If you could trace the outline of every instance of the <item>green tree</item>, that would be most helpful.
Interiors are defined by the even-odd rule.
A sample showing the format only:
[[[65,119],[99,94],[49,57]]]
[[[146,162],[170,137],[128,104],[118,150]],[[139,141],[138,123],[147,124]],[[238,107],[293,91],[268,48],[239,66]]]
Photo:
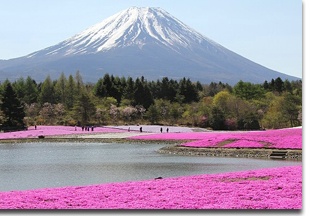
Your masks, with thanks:
[[[274,91],[275,89],[275,81],[273,78],[269,84],[269,89],[270,91]]]
[[[112,83],[111,78],[109,74],[105,74],[104,77],[99,79],[95,85],[94,90],[94,94],[99,97],[102,98],[111,96],[109,94],[109,91],[110,93],[112,87]]]
[[[198,91],[203,91],[203,87],[201,83],[198,81],[196,83],[196,87]]]
[[[63,71],[60,76],[56,82],[55,87],[55,96],[57,99],[56,103],[57,102],[60,103],[65,104],[67,99],[67,93],[66,89],[67,83],[67,79],[64,74]]]
[[[12,82],[12,86],[17,95],[17,96],[21,101],[26,102],[24,101],[25,93],[25,81],[23,77],[20,78],[13,83]]]
[[[179,90],[178,93],[180,97],[184,99],[183,100],[179,102],[186,103],[197,102],[199,99],[198,95],[199,97],[198,91],[195,85],[188,79],[182,78],[184,79],[180,80],[179,86]]]
[[[284,102],[285,102],[283,97],[277,96],[279,97],[275,97],[274,100],[271,101],[268,107],[268,109],[264,116],[262,120],[262,126],[265,128],[270,128],[275,129],[282,128],[286,127],[288,121],[283,118],[283,114],[281,112],[281,107]]]
[[[85,92],[83,92],[78,98],[75,105],[74,106],[74,111],[76,119],[77,120],[83,125],[89,124],[92,118],[96,113],[96,109],[95,105],[91,99],[91,98],[89,94]]]
[[[77,71],[75,76],[76,90],[77,95],[81,95],[85,90],[85,86],[83,80],[83,79],[79,71]]]
[[[283,87],[285,92],[286,91],[290,93],[293,93],[293,89],[291,83],[292,82],[290,82],[286,79],[284,82]]]
[[[278,77],[274,82],[274,90],[280,93],[282,93],[284,89],[284,83],[280,77]]]
[[[25,93],[24,98],[24,102],[29,105],[38,101],[38,97],[39,93],[37,84],[35,80],[33,80],[29,75],[26,79],[25,84],[25,90],[24,88]]]
[[[68,78],[68,81],[66,87],[66,96],[65,107],[70,110],[72,109],[74,104],[75,100],[78,96],[76,85],[75,81],[72,75],[71,74]]]
[[[215,130],[222,130],[226,129],[225,126],[225,117],[223,111],[218,107],[214,106],[213,108],[212,106],[210,121],[210,126]]]
[[[156,99],[154,102],[154,104],[159,113],[159,117],[158,121],[163,120],[165,121],[165,123],[169,121],[170,117],[171,104],[170,101],[161,99]]]
[[[172,120],[172,124],[176,124],[177,123],[180,118],[181,120],[182,115],[184,111],[184,109],[180,104],[175,102],[176,103],[172,103],[170,107],[169,114],[170,112],[170,116]]]
[[[22,130],[25,128],[24,119],[25,115],[24,106],[20,100],[18,99],[17,95],[12,86],[11,83],[7,83],[6,87],[4,89],[3,95],[2,97],[1,110],[4,117],[2,128],[4,130]]]
[[[268,107],[267,111],[262,120],[264,127],[271,128],[281,128],[299,126],[301,123],[298,117],[300,115],[300,111],[302,106],[302,101],[300,97],[292,94],[288,92],[287,92],[280,96],[276,96],[271,102]]]
[[[238,129],[241,130],[258,130],[260,129],[260,125],[259,122],[258,117],[255,113],[251,112],[250,112],[246,114],[248,115],[243,115],[242,118],[239,118],[237,123],[238,125]]]
[[[146,109],[148,109],[154,102],[153,97],[150,90],[146,84],[143,77],[142,78],[142,79],[137,78],[135,83],[134,100],[134,106],[141,105]]]
[[[268,82],[266,79],[263,84],[263,86],[264,90],[268,91],[270,87]]]
[[[204,89],[203,89],[205,97],[206,96],[210,96],[212,97],[221,91],[226,90],[229,92],[233,91],[231,86],[227,84],[224,84],[221,82],[218,83],[212,82],[208,85],[205,85]]]
[[[264,90],[262,86],[257,84],[253,84],[249,82],[247,82],[239,81],[233,88],[233,92],[236,96],[246,100],[261,99],[264,95]]]
[[[107,97],[112,97],[116,99],[119,105],[121,102],[121,100],[123,96],[123,93],[126,88],[126,80],[121,79],[117,76],[118,77],[110,76],[109,74],[105,74],[104,77],[99,79],[95,85],[94,88],[93,93],[94,91],[95,96],[102,98]]]
[[[25,79],[21,77],[13,83],[12,82],[12,86],[14,90],[17,94],[18,98],[24,103],[28,104],[29,106],[32,102],[33,103],[37,102],[38,96],[38,87],[35,81],[29,76]]]
[[[177,93],[178,87],[178,83],[174,82],[173,80],[169,80],[168,77],[163,77],[160,83],[159,80],[156,84],[156,89],[158,90],[157,94],[157,98],[160,99],[168,100],[171,102],[175,101],[175,98]]]
[[[107,96],[108,95],[105,87],[103,82],[103,78],[99,78],[99,79],[96,83],[94,87],[94,92],[95,96],[102,98]]]
[[[158,122],[160,119],[160,113],[156,106],[153,103],[149,108],[147,112],[146,111],[146,116],[151,123],[152,124],[158,123]]]
[[[55,94],[53,81],[51,79],[49,75],[48,75],[46,79],[44,81],[41,86],[41,92],[40,90],[39,100],[41,104],[48,103],[54,104],[55,102]]]
[[[123,95],[125,99],[127,99],[131,101],[134,99],[135,83],[131,77],[128,77],[126,81],[126,87],[125,87]]]
[[[221,91],[214,96],[213,101],[213,106],[220,107],[224,113],[225,114],[227,115],[232,112],[230,110],[234,107],[232,107],[230,102],[233,96],[227,91]]]
[[[109,91],[109,96],[113,97],[117,100],[118,104],[119,105],[121,101],[123,94],[123,92],[125,88],[125,86],[122,86],[122,84],[121,79],[117,76],[118,77],[111,76],[112,85],[110,90]]]
[[[296,81],[292,81],[291,84],[293,90],[293,94],[300,97],[301,99],[302,97],[302,80],[298,80]]]
[[[186,104],[184,107],[183,105],[184,109],[182,114],[182,118],[178,118],[181,119],[182,119],[183,122],[184,120],[184,124],[195,126],[197,126],[201,124],[201,119],[203,115],[200,111],[201,107],[202,106],[198,103],[193,103],[189,104]]]
[[[255,129],[259,129],[259,125],[257,120],[259,115],[256,115],[258,107],[255,103],[259,103],[255,100],[246,100],[231,94],[226,90],[220,92],[214,96],[212,103],[213,107],[217,107],[221,109],[228,127],[229,128],[233,128],[237,127],[237,121],[238,123],[238,129],[248,129],[246,130]]]
[[[1,82],[0,89],[0,96],[2,96],[4,92],[7,85],[7,84],[11,84],[9,80],[7,78],[2,84]]]
[[[300,122],[298,119],[299,112],[301,108],[301,99],[297,96],[294,95],[290,93],[286,93],[283,95],[284,99],[284,100],[281,107],[281,111],[283,115],[283,117],[287,119],[289,121],[290,127],[299,126]]]

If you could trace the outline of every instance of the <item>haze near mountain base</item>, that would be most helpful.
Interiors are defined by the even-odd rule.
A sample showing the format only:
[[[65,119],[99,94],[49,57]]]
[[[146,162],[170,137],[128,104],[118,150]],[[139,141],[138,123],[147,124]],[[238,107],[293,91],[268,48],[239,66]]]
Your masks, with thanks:
[[[202,35],[165,11],[159,8],[140,7],[131,7],[116,14],[72,37],[55,45],[19,58],[4,61],[0,61],[0,80],[30,76],[36,80],[44,80],[48,74],[53,78],[57,78],[63,71],[66,75],[73,74],[79,69],[85,81],[95,82],[106,73],[120,76],[143,77],[152,80],[160,79],[164,77],[179,79],[185,77],[202,83],[219,82],[234,84],[241,80],[254,83],[262,83],[266,80],[276,79],[278,76],[282,79],[295,80],[300,79],[267,68],[253,62],[231,51]]]

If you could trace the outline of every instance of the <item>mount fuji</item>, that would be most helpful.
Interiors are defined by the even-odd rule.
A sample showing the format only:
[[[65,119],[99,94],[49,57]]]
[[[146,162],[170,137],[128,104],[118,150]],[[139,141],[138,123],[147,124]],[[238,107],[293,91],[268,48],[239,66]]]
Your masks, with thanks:
[[[164,77],[179,79],[185,77],[202,83],[219,82],[234,84],[241,80],[254,83],[262,83],[266,80],[279,77],[283,79],[294,80],[300,79],[267,68],[251,61],[229,50],[199,33],[165,11],[159,8],[146,8],[131,7],[116,14],[72,37],[55,45],[19,58],[7,60],[0,60],[0,80],[8,79],[12,80],[30,75],[34,80],[44,80],[48,74],[56,80],[62,72],[66,75],[74,74],[78,69],[86,82],[95,82],[106,73],[119,76],[144,77],[151,80],[155,80]]]

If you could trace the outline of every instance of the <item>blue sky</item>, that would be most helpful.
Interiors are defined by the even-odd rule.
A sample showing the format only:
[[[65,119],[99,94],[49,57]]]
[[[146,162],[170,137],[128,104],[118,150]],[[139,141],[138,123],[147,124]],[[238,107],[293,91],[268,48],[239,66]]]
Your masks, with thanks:
[[[8,59],[23,56],[55,44],[64,40],[76,34],[118,12],[132,6],[143,6],[160,7],[202,34],[229,49],[255,62],[274,70],[302,78],[302,1],[298,0],[182,0],[175,1],[169,0],[117,0],[113,1],[103,0],[52,0],[48,1],[36,0],[0,0],[0,59]]]

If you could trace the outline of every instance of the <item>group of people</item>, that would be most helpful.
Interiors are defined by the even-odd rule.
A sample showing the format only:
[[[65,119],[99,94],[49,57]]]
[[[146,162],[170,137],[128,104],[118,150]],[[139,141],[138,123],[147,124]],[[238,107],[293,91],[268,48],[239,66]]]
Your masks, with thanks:
[[[163,128],[161,126],[160,130],[161,134],[163,132]],[[141,126],[139,129],[142,134],[143,130]],[[167,134],[169,132],[169,128],[167,128],[166,130]],[[128,129],[128,132],[132,131],[131,130],[130,126]]]
[[[163,128],[161,126],[160,130],[161,134],[163,132]],[[166,130],[167,134],[169,132],[169,128],[167,128]],[[143,132],[142,127],[140,127],[140,132]]]
[[[84,131],[91,131],[89,130],[94,131],[94,126],[82,126],[82,131],[86,130]],[[76,131],[76,126],[75,129]]]
[[[163,128],[161,126],[160,130],[161,134],[163,132]],[[169,132],[169,128],[167,128],[166,130],[167,134]]]

